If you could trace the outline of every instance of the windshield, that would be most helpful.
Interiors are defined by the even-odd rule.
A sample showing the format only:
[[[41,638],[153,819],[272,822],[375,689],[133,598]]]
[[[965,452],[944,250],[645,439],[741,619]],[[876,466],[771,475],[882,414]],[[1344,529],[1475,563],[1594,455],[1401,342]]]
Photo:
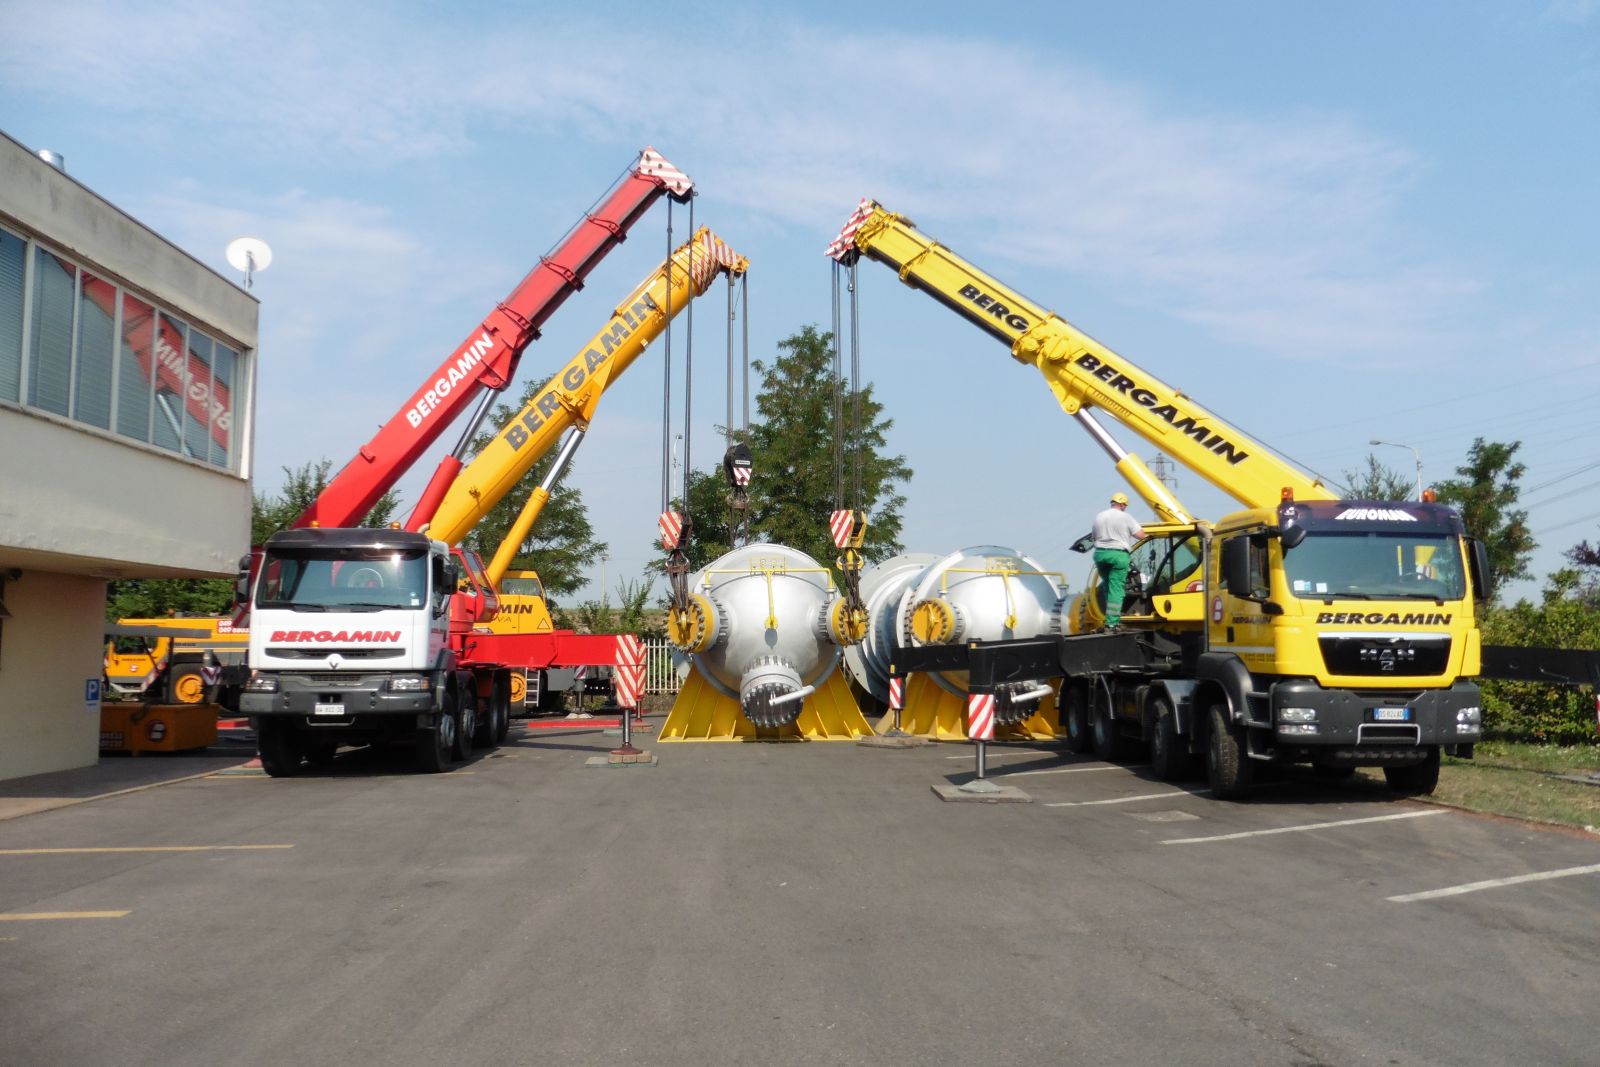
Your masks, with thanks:
[[[1465,597],[1465,580],[1459,543],[1455,538],[1438,535],[1403,535],[1385,532],[1318,532],[1309,533],[1299,545],[1285,552],[1285,567],[1291,591],[1300,598],[1401,599],[1455,600]]]
[[[391,608],[419,608],[427,597],[427,554],[426,550],[366,549],[342,549],[334,550],[270,550],[266,553],[255,603],[260,608],[285,608],[304,611],[373,611]]]
[[[508,576],[502,579],[501,588],[502,593],[506,594],[534,596],[542,598],[544,593],[540,580],[536,577],[522,577]]]

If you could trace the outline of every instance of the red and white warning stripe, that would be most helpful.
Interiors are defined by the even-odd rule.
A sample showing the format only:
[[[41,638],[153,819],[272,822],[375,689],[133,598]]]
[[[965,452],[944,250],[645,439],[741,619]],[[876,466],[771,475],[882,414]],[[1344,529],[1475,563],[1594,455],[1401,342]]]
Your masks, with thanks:
[[[892,710],[899,710],[903,708],[903,680],[897,676],[891,676],[889,683],[889,705]]]
[[[994,733],[995,695],[991,694],[970,693],[968,701],[968,737],[973,740],[989,741],[993,739]]]
[[[588,670],[587,665],[580,665],[575,668],[574,675],[574,681],[579,684],[586,679]]]
[[[863,198],[838,235],[828,247],[825,253],[831,258],[842,261],[849,252],[855,249],[855,235],[867,218],[879,207],[871,198]]]
[[[831,513],[830,524],[830,530],[836,546],[842,549],[848,547],[854,523],[854,513],[850,510],[837,510]]]
[[[616,703],[621,707],[638,708],[643,684],[644,668],[642,664],[618,665],[613,671],[612,684]]]
[[[681,515],[675,511],[669,510],[660,515],[658,522],[661,531],[663,547],[670,550],[678,547],[682,532],[683,519]]]
[[[208,687],[215,686],[220,682],[222,674],[222,669],[220,665],[203,665],[200,672],[202,679],[204,685]]]
[[[680,197],[685,195],[694,187],[691,179],[668,161],[652,147],[647,146],[641,153],[633,169],[637,173],[643,176],[659,179],[668,190]]]
[[[735,464],[733,467],[733,473],[735,484],[741,487],[747,486],[751,479],[751,467]]]
[[[707,229],[697,240],[688,246],[689,261],[687,271],[694,285],[696,293],[703,293],[720,271],[725,269],[733,274],[742,273],[747,267],[747,261],[713,233]]]
[[[643,665],[645,657],[644,643],[637,636],[624,634],[616,637],[615,661],[617,665]]]

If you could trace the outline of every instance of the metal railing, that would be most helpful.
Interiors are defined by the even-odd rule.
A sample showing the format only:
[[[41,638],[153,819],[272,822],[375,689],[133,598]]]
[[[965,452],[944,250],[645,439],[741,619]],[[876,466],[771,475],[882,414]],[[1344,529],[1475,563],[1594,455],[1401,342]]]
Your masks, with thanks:
[[[674,647],[664,638],[653,638],[644,640],[646,655],[646,671],[644,693],[651,694],[676,693],[680,685],[680,679],[674,657]]]

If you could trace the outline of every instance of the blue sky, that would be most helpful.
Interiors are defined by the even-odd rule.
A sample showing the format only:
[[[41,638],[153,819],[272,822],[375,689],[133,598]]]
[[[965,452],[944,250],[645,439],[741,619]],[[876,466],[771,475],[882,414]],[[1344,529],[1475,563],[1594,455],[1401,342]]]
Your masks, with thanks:
[[[1474,437],[1519,442],[1540,577],[1578,540],[1600,538],[1600,208],[1600,0],[1523,3],[810,5],[696,4],[692,13],[658,5],[0,2],[0,129],[30,147],[60,151],[72,175],[229,276],[223,246],[242,233],[266,239],[276,258],[254,285],[262,304],[255,472],[259,489],[277,490],[283,468],[326,457],[341,466],[648,143],[696,179],[695,216],[750,259],[751,354],[769,358],[781,338],[830,318],[828,242],[862,195],[911,216],[924,231],[1299,463],[1335,479],[1363,464],[1374,437],[1418,448],[1427,482],[1451,476]],[[943,552],[978,543],[1008,544],[1076,577],[1083,561],[1065,551],[1117,483],[1107,460],[1055,403],[1038,376],[966,323],[871,262],[861,268],[862,362],[896,424],[890,442],[913,466],[903,539],[909,550]],[[660,346],[611,390],[571,473],[610,552],[604,584],[637,574],[649,556],[660,492]],[[561,366],[664,255],[666,211],[658,205],[555,317],[522,362],[522,378]],[[719,294],[697,305],[694,452],[699,466],[721,454],[723,346]],[[1200,514],[1221,515],[1231,502],[1182,471],[1176,491]],[[1411,452],[1379,447],[1379,459],[1409,476]],[[401,488],[413,498],[434,460]]]

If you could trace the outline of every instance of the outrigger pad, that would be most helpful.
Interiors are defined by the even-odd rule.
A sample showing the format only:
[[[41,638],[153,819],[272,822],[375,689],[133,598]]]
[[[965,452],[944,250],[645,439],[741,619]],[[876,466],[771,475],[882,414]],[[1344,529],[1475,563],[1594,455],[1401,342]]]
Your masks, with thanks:
[[[853,740],[872,735],[873,731],[855,703],[841,670],[836,669],[824,684],[806,698],[795,722],[775,729],[759,729],[744,716],[737,700],[715,690],[697,671],[691,670],[659,732],[658,741],[730,741]]]
[[[904,706],[901,712],[901,729],[907,733],[937,741],[963,741],[967,739],[965,698],[947,691],[928,674],[914,673],[907,678]],[[1043,699],[1038,710],[1022,723],[996,726],[996,740],[1054,740],[1061,736],[1059,713],[1054,695]],[[877,730],[884,734],[894,727],[894,717],[891,709],[877,722]]]

